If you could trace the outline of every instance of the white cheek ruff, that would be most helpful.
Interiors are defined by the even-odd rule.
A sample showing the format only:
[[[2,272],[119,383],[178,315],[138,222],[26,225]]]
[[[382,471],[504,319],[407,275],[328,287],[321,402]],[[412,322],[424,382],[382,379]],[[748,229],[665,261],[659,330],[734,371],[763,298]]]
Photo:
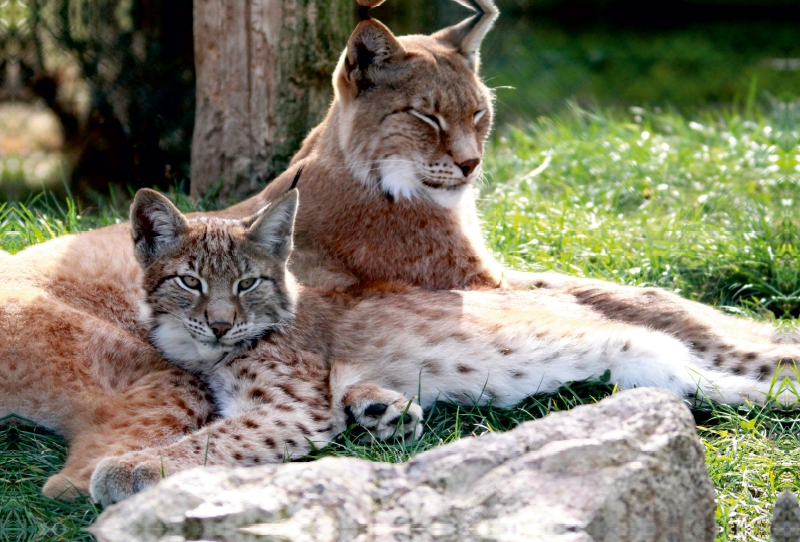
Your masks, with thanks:
[[[379,162],[379,169],[381,177],[381,189],[386,193],[397,199],[403,198],[412,199],[419,196],[420,187],[414,159],[397,156],[392,156]]]
[[[150,337],[154,345],[167,360],[194,373],[205,374],[226,354],[228,350],[217,346],[208,345],[195,340],[185,326],[172,315],[167,314],[156,316],[154,326],[151,330]]]
[[[435,188],[424,186],[425,195],[436,204],[448,209],[458,207],[461,203],[465,194],[469,192],[472,188],[471,183],[466,182],[449,189],[445,188]]]

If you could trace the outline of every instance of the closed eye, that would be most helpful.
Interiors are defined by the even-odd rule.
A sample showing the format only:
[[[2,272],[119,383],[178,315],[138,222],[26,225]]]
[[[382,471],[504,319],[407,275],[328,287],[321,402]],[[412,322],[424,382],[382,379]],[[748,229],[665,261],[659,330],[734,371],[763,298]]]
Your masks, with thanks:
[[[424,114],[412,109],[409,112],[409,113],[419,119],[428,124],[434,128],[438,131],[442,128],[441,121],[437,116],[433,115]]]
[[[474,113],[473,118],[473,123],[476,124],[483,118],[487,111],[488,110],[484,109],[478,111]]]

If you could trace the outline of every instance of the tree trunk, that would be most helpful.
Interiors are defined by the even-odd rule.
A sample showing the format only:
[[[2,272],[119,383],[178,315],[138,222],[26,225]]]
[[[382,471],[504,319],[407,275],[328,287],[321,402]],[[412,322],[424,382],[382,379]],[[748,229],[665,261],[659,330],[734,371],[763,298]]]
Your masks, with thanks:
[[[323,117],[332,96],[331,75],[349,34],[355,26],[357,4],[352,0],[194,0],[194,35],[197,88],[196,117],[191,154],[191,194],[196,197],[211,196],[223,201],[250,195],[283,171],[305,136]]]

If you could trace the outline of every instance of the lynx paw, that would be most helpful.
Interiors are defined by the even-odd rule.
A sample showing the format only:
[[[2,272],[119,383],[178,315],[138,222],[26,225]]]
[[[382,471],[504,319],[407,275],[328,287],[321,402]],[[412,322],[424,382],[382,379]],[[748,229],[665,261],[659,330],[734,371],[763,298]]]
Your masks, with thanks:
[[[383,440],[393,437],[414,441],[421,436],[423,430],[422,426],[423,412],[419,405],[410,401],[402,394],[374,386],[354,386],[345,397],[344,402],[347,416],[369,431],[374,437]]]
[[[158,483],[162,478],[163,467],[160,461],[156,459],[142,461],[126,456],[106,458],[99,463],[91,476],[89,489],[91,498],[105,507],[123,500],[145,489]]]
[[[83,479],[74,479],[70,476],[60,472],[50,477],[42,488],[42,492],[46,497],[68,501],[72,501],[88,493],[85,476]]]

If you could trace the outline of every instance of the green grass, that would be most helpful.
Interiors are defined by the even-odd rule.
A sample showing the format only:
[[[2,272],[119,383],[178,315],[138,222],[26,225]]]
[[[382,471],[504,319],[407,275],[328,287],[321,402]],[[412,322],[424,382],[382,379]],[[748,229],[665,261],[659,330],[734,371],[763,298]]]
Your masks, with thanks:
[[[713,110],[687,118],[677,113],[640,109],[586,112],[574,107],[525,127],[501,129],[486,150],[486,172],[480,205],[489,247],[510,266],[522,269],[552,269],[629,284],[661,286],[732,312],[791,326],[800,312],[800,271],[797,208],[800,170],[799,105],[788,101],[754,106],[751,99],[742,112]],[[720,407],[694,410],[709,470],[718,494],[719,541],[767,539],[772,502],[784,488],[800,492],[795,466],[800,463],[797,438],[800,415],[745,405],[738,408]],[[531,398],[512,410],[437,405],[427,416],[425,437],[413,444],[364,443],[354,428],[314,455],[356,456],[380,461],[401,461],[423,450],[467,436],[508,429],[524,421],[598,400],[612,392],[606,384],[576,383],[557,394]],[[37,489],[64,458],[62,441],[39,430],[16,428],[0,433],[4,448],[0,474],[4,502],[15,502],[11,513],[30,539],[70,538],[97,513],[88,503],[66,506],[38,497]],[[12,252],[55,236],[115,222],[124,215],[118,203],[83,210],[42,196],[28,204],[0,209],[1,248]],[[192,204],[180,197],[180,206],[188,210]]]

